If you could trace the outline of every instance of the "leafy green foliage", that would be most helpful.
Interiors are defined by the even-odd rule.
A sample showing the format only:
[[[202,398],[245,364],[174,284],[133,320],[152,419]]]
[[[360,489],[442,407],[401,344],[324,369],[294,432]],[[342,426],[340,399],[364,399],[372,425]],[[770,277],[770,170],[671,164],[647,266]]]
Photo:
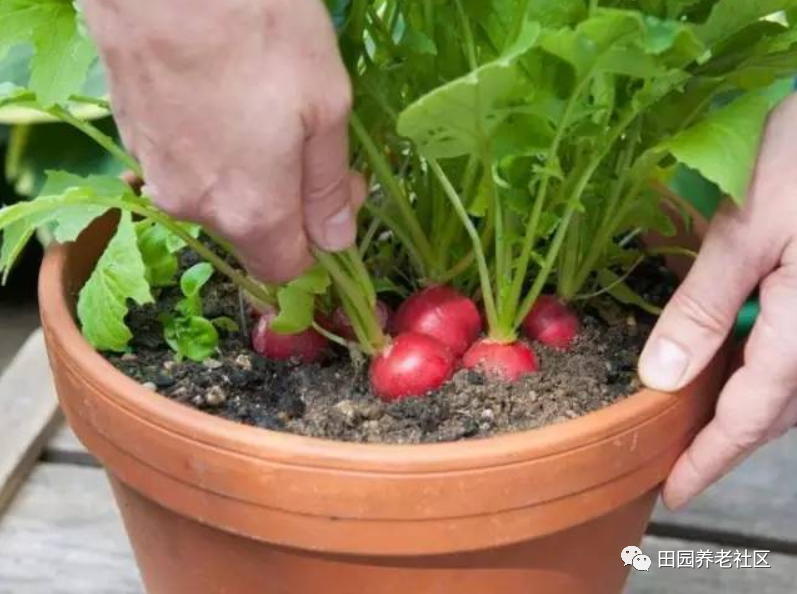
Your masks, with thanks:
[[[12,267],[22,250],[38,228],[47,227],[57,242],[73,242],[89,224],[110,209],[114,203],[121,204],[133,197],[129,187],[115,177],[91,176],[84,178],[72,174],[57,172],[48,172],[48,178],[38,198],[32,202],[23,202],[4,208],[0,213],[0,230],[5,229],[0,254],[0,267],[4,284]]]
[[[660,314],[662,309],[650,303],[635,291],[619,276],[609,269],[604,269],[597,272],[597,280],[603,290],[620,302],[627,305],[635,306],[654,315]]]
[[[30,65],[31,71],[29,88],[35,92],[38,99],[45,106],[66,101],[71,95],[80,91],[83,86],[89,68],[96,59],[96,51],[93,44],[82,32],[78,24],[78,15],[74,5],[64,0],[4,0],[0,5],[0,60],[14,45],[29,44],[36,48]]]
[[[185,271],[180,280],[180,288],[185,297],[176,304],[174,314],[162,314],[160,318],[164,328],[164,337],[168,345],[179,355],[195,361],[201,361],[209,357],[217,351],[219,336],[214,324],[203,316],[201,291],[214,274],[213,266],[204,262],[195,265]]]
[[[477,273],[493,335],[508,337],[549,281],[556,281],[558,294],[568,301],[584,294],[609,292],[622,302],[646,307],[621,280],[637,260],[627,239],[650,229],[672,235],[674,226],[661,208],[662,197],[648,187],[652,179],[668,179],[677,160],[702,174],[740,203],[747,192],[767,116],[789,87],[777,80],[797,74],[797,36],[792,25],[762,20],[797,4],[790,0],[616,0],[595,4],[580,0],[561,2],[499,0],[466,7],[466,19],[456,12],[446,13],[458,45],[456,61],[439,50],[427,83],[415,83],[431,69],[419,58],[412,58],[414,72],[404,74],[403,65],[387,60],[378,66],[393,68],[405,91],[384,86],[380,97],[365,89],[377,104],[389,103],[398,114],[398,132],[409,140],[420,156],[418,168],[411,168],[408,192],[417,197],[429,236],[441,237],[443,253],[477,253],[464,277]],[[460,202],[475,223],[474,233],[449,232],[437,217],[451,217],[453,211],[439,206],[438,187],[453,204]],[[410,11],[404,22],[423,31],[438,48],[447,44],[447,35]],[[422,160],[440,160],[429,176]],[[431,74],[442,75],[443,84],[431,82]]]
[[[130,213],[123,213],[116,232],[98,262],[93,272],[80,292],[77,309],[84,336],[96,349],[120,352],[125,351],[133,334],[124,322],[129,310],[129,300],[141,305],[154,302],[145,275],[145,265],[138,249],[135,228]]]
[[[277,299],[279,306],[279,313],[270,325],[270,329],[280,334],[293,334],[301,332],[310,327],[314,321],[316,306],[316,296],[326,293],[331,283],[328,273],[321,266],[315,266],[297,279],[288,283],[277,291]]]
[[[147,269],[147,279],[152,287],[167,287],[175,284],[175,279],[179,266],[178,254],[186,247],[185,241],[178,236],[171,230],[151,220],[145,219],[136,223],[139,247]],[[198,238],[201,229],[197,225],[182,223],[176,223],[180,228],[193,238]]]
[[[680,161],[701,173],[704,177],[718,185],[724,192],[740,204],[744,201],[751,180],[760,142],[768,115],[775,104],[791,91],[789,82],[785,85],[779,85],[773,93],[748,93],[719,109],[703,120],[664,143],[663,148],[668,150]]]
[[[445,158],[471,154],[492,154],[491,142],[497,133],[511,134],[517,123],[513,115],[521,113],[520,109],[513,109],[509,101],[521,82],[515,65],[518,59],[536,43],[540,33],[540,26],[530,22],[523,30],[519,39],[505,55],[480,67],[467,75],[443,86],[426,95],[402,112],[398,122],[398,132],[412,139],[422,154],[431,157]],[[528,135],[528,140],[532,142],[539,140],[539,135]],[[545,124],[539,123],[538,128],[543,129]]]

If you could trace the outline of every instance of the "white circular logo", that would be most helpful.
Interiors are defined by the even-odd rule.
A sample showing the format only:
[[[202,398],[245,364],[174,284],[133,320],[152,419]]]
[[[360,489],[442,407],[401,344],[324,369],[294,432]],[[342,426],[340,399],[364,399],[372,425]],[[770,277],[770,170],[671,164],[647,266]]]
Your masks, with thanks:
[[[640,548],[635,546],[629,546],[622,550],[621,557],[624,563],[624,566],[631,565],[633,562],[635,556],[643,554]]]

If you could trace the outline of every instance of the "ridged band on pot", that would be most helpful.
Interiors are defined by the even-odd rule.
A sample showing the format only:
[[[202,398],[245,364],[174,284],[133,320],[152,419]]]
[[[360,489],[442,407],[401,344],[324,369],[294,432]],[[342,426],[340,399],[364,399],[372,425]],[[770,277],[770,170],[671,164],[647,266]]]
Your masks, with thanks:
[[[59,396],[72,427],[83,442],[117,478],[140,493],[167,508],[211,526],[273,544],[332,553],[370,555],[425,555],[471,551],[511,544],[547,535],[601,516],[655,488],[663,480],[677,456],[710,415],[725,368],[724,352],[695,383],[678,395],[645,390],[611,406],[578,419],[536,430],[487,439],[434,445],[372,445],[342,443],[267,431],[230,422],[179,404],[151,392],[118,371],[86,343],[73,319],[75,297],[108,237],[108,224],[95,225],[77,244],[51,249],[43,266],[40,287],[42,319]]]

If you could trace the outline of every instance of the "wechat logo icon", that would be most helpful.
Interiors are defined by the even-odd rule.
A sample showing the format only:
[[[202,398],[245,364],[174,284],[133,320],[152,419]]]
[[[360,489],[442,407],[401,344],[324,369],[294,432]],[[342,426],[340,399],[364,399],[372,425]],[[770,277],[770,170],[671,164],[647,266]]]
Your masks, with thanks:
[[[652,562],[649,556],[643,554],[640,548],[635,546],[628,546],[621,553],[621,559],[623,560],[624,566],[632,565],[637,571],[649,571]]]

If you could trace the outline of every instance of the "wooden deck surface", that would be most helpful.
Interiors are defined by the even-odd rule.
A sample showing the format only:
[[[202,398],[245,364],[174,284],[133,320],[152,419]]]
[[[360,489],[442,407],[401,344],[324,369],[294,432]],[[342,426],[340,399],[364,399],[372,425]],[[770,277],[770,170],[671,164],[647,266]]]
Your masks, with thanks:
[[[7,449],[10,442],[5,438],[12,430],[0,416],[0,470],[5,459],[15,454],[15,480],[19,487],[14,496],[6,489],[7,508],[0,510],[0,594],[139,594],[143,592],[133,558],[102,470],[66,426],[62,425],[49,437],[47,415],[39,412],[39,432],[30,423],[26,431],[37,436],[26,446]],[[678,515],[658,509],[641,549],[654,560],[649,572],[633,571],[625,594],[789,594],[797,591],[797,430],[765,448]],[[30,411],[48,411],[53,399],[40,338],[34,337],[0,380],[0,414],[10,398],[19,399],[21,391],[38,394],[38,398],[21,398]],[[710,551],[769,550],[769,568],[743,569],[712,566],[696,569],[657,567],[659,551]],[[37,377],[40,385],[20,387],[20,377]]]

